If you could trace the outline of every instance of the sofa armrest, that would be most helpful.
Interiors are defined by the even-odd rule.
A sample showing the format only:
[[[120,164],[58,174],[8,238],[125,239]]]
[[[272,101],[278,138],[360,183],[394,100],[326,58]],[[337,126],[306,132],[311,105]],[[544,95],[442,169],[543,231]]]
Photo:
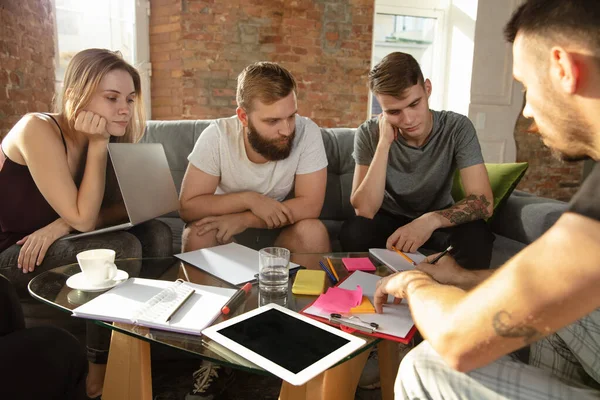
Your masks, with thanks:
[[[568,204],[561,201],[540,197],[520,191],[515,191],[501,208],[497,212],[491,224],[491,228],[493,232],[525,244],[530,244],[538,238],[553,225],[567,208]]]

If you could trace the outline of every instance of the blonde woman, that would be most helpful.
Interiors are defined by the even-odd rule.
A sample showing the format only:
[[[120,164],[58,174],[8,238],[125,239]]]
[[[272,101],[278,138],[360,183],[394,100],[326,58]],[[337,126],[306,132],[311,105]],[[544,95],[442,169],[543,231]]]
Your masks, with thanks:
[[[163,236],[170,234],[169,228],[154,220],[135,229],[144,239],[136,237],[136,231],[111,233],[92,238],[69,241],[56,240],[72,231],[90,231],[107,224],[114,223],[126,217],[125,209],[119,201],[102,209],[103,199],[115,198],[119,192],[115,181],[107,178],[107,143],[112,142],[136,142],[143,134],[144,124],[140,74],[117,53],[101,49],[89,49],[77,53],[70,62],[66,71],[63,90],[54,114],[32,113],[24,116],[1,142],[0,163],[0,250],[0,272],[13,282],[21,296],[26,289],[26,284],[35,273],[75,261],[75,254],[88,248],[100,247],[116,249],[118,258],[142,256],[142,248],[168,242]],[[91,328],[88,324],[88,352],[91,361],[87,388],[91,398],[101,393],[108,347],[110,330]],[[152,237],[153,245],[144,245],[140,242]],[[173,253],[162,245],[165,255]]]

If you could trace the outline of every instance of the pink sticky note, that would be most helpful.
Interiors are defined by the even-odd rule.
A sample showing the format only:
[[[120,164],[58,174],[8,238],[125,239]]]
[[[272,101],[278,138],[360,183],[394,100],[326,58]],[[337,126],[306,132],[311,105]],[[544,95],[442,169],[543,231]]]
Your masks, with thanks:
[[[373,264],[368,257],[362,257],[358,258],[341,258],[346,268],[349,272],[358,271],[356,270],[363,271],[375,271],[376,267]]]
[[[342,289],[337,287],[329,288],[326,293],[320,295],[313,305],[328,313],[348,313],[350,309],[358,306],[362,302],[363,292],[361,287],[357,284],[357,288],[353,290]]]

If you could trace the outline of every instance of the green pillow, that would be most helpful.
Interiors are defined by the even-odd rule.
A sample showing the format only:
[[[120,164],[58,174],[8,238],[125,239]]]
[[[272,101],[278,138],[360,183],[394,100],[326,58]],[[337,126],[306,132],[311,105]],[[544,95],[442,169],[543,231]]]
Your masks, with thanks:
[[[524,175],[529,166],[526,161],[521,163],[506,163],[496,164],[486,163],[485,166],[487,170],[494,198],[494,213],[508,198]],[[457,202],[463,199],[465,196],[464,190],[461,182],[459,170],[457,169],[454,174],[453,182],[452,195],[453,199]]]

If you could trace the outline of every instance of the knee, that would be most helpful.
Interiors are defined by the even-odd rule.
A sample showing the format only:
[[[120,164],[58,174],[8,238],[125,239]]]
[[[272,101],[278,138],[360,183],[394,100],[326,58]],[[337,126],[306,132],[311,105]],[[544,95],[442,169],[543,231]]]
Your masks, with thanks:
[[[187,224],[184,228],[182,236],[182,251],[185,252],[211,247],[218,245],[216,237],[215,231],[210,231],[203,234],[199,234],[199,229],[195,225],[195,221]]]
[[[330,251],[330,244],[329,235],[325,226],[319,219],[307,219],[299,221],[286,229],[285,236],[288,236],[292,245],[290,246],[294,252],[325,252]]]
[[[423,342],[405,355],[401,361],[395,383],[395,393],[397,399],[402,394],[415,394],[422,391],[414,385],[422,385],[424,380],[422,378],[423,372],[433,368],[438,369],[433,366],[436,354],[427,342]],[[440,379],[442,378],[440,373]]]
[[[147,222],[139,226],[137,230],[131,232],[141,241],[143,256],[146,257],[167,257],[173,255],[172,234],[171,228],[168,225],[161,221],[155,219]]]
[[[114,249],[116,253],[116,259],[131,258],[142,258],[142,246],[140,242],[136,236],[128,232],[121,232],[117,234],[118,238]]]

